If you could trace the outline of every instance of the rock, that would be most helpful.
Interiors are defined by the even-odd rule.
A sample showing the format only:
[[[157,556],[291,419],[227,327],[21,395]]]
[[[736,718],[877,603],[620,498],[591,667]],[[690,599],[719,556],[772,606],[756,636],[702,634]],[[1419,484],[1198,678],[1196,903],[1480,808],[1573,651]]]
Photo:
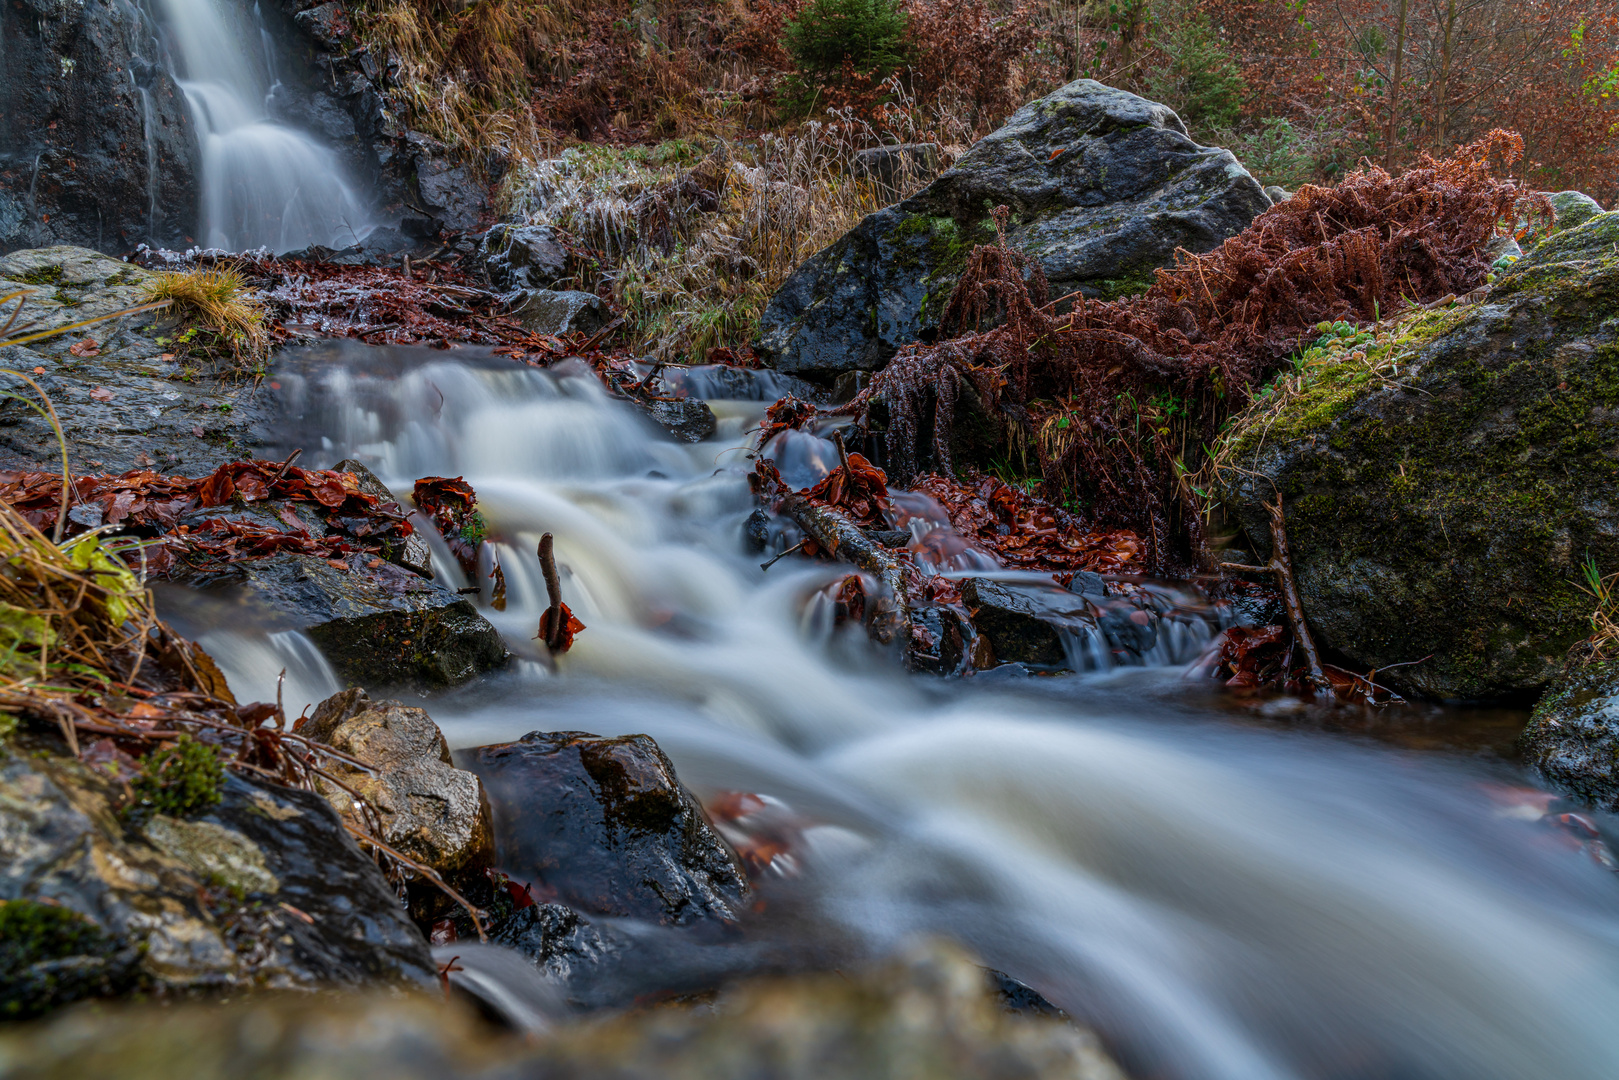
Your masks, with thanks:
[[[827,375],[878,368],[900,347],[936,333],[940,314],[972,248],[993,238],[989,209],[1007,204],[1013,216],[1006,240],[1041,263],[1055,298],[1078,290],[1093,298],[1137,292],[1149,285],[1155,268],[1170,263],[1177,248],[1204,253],[1243,229],[1271,204],[1260,187],[1228,151],[1196,145],[1169,108],[1089,80],[1078,80],[1024,107],[918,195],[868,216],[854,229],[800,266],[773,296],[762,316],[757,351],[776,370]]]
[[[493,805],[497,853],[501,868],[517,879],[534,884],[536,897],[552,898],[585,914],[623,916],[682,926],[702,920],[734,921],[749,887],[734,852],[715,831],[697,801],[679,783],[671,762],[645,734],[605,738],[578,732],[532,732],[519,741],[460,752],[458,762],[484,780]]]
[[[488,187],[467,166],[456,162],[447,146],[423,134],[411,131],[406,140],[414,154],[417,185],[423,206],[432,211],[441,228],[454,232],[477,231],[491,212]]]
[[[143,240],[178,248],[188,245],[196,228],[200,155],[185,96],[166,71],[162,47],[139,6],[124,4],[63,4],[50,0],[15,0],[0,23],[0,253],[55,244],[72,244],[107,251],[126,251]]]
[[[444,735],[424,710],[389,701],[372,702],[363,689],[351,688],[323,701],[298,731],[307,737],[331,746],[372,767],[370,773],[333,761],[323,766],[376,810],[384,841],[439,873],[449,885],[464,894],[484,881],[485,871],[493,866],[494,847],[489,804],[477,776],[454,767]],[[430,883],[415,881],[411,890],[411,912],[418,922],[428,922],[454,907],[454,901]],[[322,790],[340,815],[357,819],[351,793],[321,780]]]
[[[558,335],[572,332],[593,333],[605,325],[611,315],[605,301],[596,295],[576,290],[527,289],[511,302],[509,313],[518,317],[525,328],[537,333]]]
[[[1619,567],[1619,329],[1611,315],[1619,304],[1619,214],[1607,213],[1551,237],[1502,273],[1483,304],[1419,314],[1399,330],[1400,372],[1387,380],[1324,378],[1263,426],[1234,436],[1222,481],[1224,504],[1239,517],[1261,560],[1270,556],[1264,502],[1282,493],[1295,575],[1316,639],[1403,693],[1474,699],[1535,692],[1553,676],[1570,646],[1588,633],[1589,601],[1573,587],[1587,556],[1604,568]]]
[[[858,151],[853,158],[853,174],[858,178],[871,179],[882,196],[889,200],[902,196],[906,190],[932,179],[940,170],[940,148],[933,143],[880,146]]]
[[[491,285],[500,291],[549,289],[568,275],[568,254],[551,229],[541,226],[498,224],[486,233],[480,245],[479,255]]]
[[[1525,761],[1537,769],[1552,785],[1608,811],[1619,810],[1619,660],[1602,655],[1584,643],[1572,649],[1560,670],[1552,678],[1519,739],[1518,748]]]
[[[543,973],[565,986],[579,975],[590,976],[603,960],[620,952],[623,945],[609,932],[605,933],[570,908],[556,904],[533,904],[514,913],[489,931],[491,943],[512,949],[522,954]]]
[[[1582,192],[1570,190],[1556,193],[1549,196],[1555,214],[1551,232],[1556,233],[1580,225],[1594,216],[1603,213],[1603,209],[1597,201]]]
[[[1509,261],[1521,258],[1524,253],[1522,248],[1513,236],[1505,234],[1501,234],[1493,237],[1485,251],[1485,256],[1490,262],[1492,266],[1499,266],[1504,259]]]
[[[981,970],[949,946],[936,946],[874,969],[756,980],[724,992],[711,1007],[637,1009],[612,1020],[562,1025],[540,1036],[502,1038],[466,1010],[427,995],[254,999],[217,1009],[194,1005],[81,1014],[0,1036],[0,1055],[10,1076],[138,1080],[159,1075],[208,1080],[296,1080],[317,1075],[325,1080],[463,1080],[523,1076],[535,1080],[795,1080],[807,1077],[845,1077],[854,1080],[1126,1080],[1094,1034],[1054,1018],[1006,1013],[990,993]]]
[[[373,568],[357,557],[340,570],[319,557],[281,553],[193,571],[178,565],[170,577],[177,582],[206,590],[234,590],[281,618],[285,627],[303,630],[316,642],[341,679],[371,689],[400,686],[428,690],[457,685],[503,665],[509,657],[501,638],[470,601],[445,586],[387,562]],[[211,517],[230,517],[215,510],[200,512]]]
[[[203,476],[225,461],[251,455],[275,409],[270,396],[230,371],[217,377],[195,360],[169,359],[173,321],[160,312],[126,317],[23,346],[0,348],[0,365],[30,373],[52,400],[63,427],[74,471],[118,473],[150,466],[171,474]],[[22,286],[38,289],[23,311],[45,330],[141,304],[144,285],[155,273],[78,246],[20,250],[0,258],[0,293]],[[47,420],[18,400],[0,398],[0,466],[60,469],[60,447]],[[0,389],[38,400],[29,387],[13,377],[0,375]],[[89,340],[97,344],[96,355],[78,357],[69,350]]]
[[[1077,577],[1078,593],[1053,586],[1000,582],[985,578],[966,578],[961,585],[962,600],[978,633],[988,640],[996,661],[1046,669],[1105,670],[1113,667],[1185,663],[1211,634],[1202,613],[1181,605],[1173,595],[1164,590],[1132,589],[1111,593]]]
[[[632,395],[625,399],[644,415],[667,430],[680,440],[691,443],[701,442],[713,434],[718,421],[709,405],[704,401],[688,398],[675,399],[649,398]]]
[[[335,51],[344,46],[348,39],[353,36],[353,30],[343,5],[334,1],[323,3],[296,14],[293,20],[306,34],[328,51]]]
[[[359,851],[323,799],[308,793],[227,776],[219,805],[198,817],[179,819],[156,815],[133,828],[119,815],[124,787],[79,760],[20,746],[0,755],[0,923],[29,914],[37,924],[47,904],[74,917],[71,933],[57,932],[45,943],[51,956],[0,952],[24,981],[50,991],[45,997],[7,1003],[12,1016],[39,1012],[72,998],[141,990],[152,993],[256,987],[305,988],[384,981],[430,985],[434,973],[424,939],[403,914],[376,865]],[[51,969],[66,982],[43,978]]]
[[[684,390],[691,398],[774,402],[790,394],[806,401],[818,400],[822,395],[818,388],[802,379],[769,370],[734,367],[719,363],[684,367],[665,367],[659,375],[663,383],[672,393]]]
[[[1264,188],[1264,193],[1273,205],[1288,201],[1293,197],[1293,193],[1289,192],[1284,188],[1277,185],[1269,185]]]

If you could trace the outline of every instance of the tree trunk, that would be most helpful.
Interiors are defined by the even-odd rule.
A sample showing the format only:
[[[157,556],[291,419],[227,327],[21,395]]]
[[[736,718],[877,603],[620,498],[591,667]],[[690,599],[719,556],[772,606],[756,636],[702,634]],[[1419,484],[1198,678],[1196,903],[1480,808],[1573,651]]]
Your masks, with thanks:
[[[1400,91],[1403,74],[1404,49],[1409,0],[1399,0],[1398,6],[1392,78],[1389,93],[1389,108],[1384,165],[1386,169],[1392,169],[1394,164],[1395,145]]]

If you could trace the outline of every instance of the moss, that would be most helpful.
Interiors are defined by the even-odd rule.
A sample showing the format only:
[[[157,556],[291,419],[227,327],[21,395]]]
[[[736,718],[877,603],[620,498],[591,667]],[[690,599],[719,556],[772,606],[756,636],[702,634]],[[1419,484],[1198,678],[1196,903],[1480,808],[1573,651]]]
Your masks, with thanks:
[[[65,275],[62,266],[45,266],[9,275],[10,279],[29,285],[40,286],[57,286],[63,282]]]
[[[1106,279],[1090,283],[1096,290],[1095,298],[1107,301],[1129,296],[1136,296],[1146,292],[1157,280],[1153,269],[1132,272],[1118,278]]]
[[[136,798],[132,810],[179,818],[200,812],[220,802],[224,778],[224,767],[216,748],[182,735],[172,744],[153,751],[144,760],[141,772],[131,784]]]
[[[21,899],[0,902],[0,1020],[20,1020],[35,1017],[73,1001],[123,990],[132,982],[132,956],[120,958],[115,944],[97,925],[65,907]]]

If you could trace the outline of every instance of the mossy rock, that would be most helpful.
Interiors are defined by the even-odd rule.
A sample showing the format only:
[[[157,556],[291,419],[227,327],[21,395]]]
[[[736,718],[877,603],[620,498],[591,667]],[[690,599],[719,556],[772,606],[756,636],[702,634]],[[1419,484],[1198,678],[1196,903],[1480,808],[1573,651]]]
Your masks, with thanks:
[[[1515,263],[1480,305],[1424,315],[1403,327],[1396,374],[1375,379],[1363,364],[1328,370],[1269,423],[1240,427],[1222,481],[1222,499],[1262,553],[1269,549],[1264,503],[1282,495],[1296,575],[1311,625],[1323,644],[1403,691],[1439,698],[1488,699],[1535,693],[1554,675],[1569,647],[1587,634],[1590,601],[1575,585],[1587,556],[1606,572],[1619,568],[1619,232],[1619,214],[1607,213],[1558,234]]]
[[[917,195],[875,213],[797,269],[773,296],[760,320],[759,352],[779,371],[823,375],[878,368],[901,347],[932,336],[973,247],[996,239],[989,212],[1005,204],[1012,213],[1005,240],[1040,264],[1055,298],[1078,292],[1102,300],[1140,292],[1152,283],[1154,269],[1172,263],[1176,249],[1205,253],[1242,230],[1271,204],[1261,188],[1228,151],[1196,145],[1170,108],[1090,80],[1078,80],[1025,107]]]
[[[1518,744],[1523,757],[1557,787],[1609,811],[1619,810],[1619,658],[1599,655],[1583,643],[1571,651],[1564,665],[1540,699]]]

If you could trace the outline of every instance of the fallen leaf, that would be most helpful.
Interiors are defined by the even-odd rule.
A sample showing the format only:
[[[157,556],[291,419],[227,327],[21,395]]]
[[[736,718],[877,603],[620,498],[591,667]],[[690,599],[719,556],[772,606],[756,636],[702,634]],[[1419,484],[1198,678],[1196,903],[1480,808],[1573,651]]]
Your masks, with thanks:
[[[154,465],[156,460],[143,450],[136,455],[133,462],[140,467],[148,467]]]
[[[338,559],[331,559],[326,562],[335,569],[346,571],[350,569],[348,565],[345,561]]]
[[[99,355],[99,344],[92,338],[86,337],[70,346],[69,351],[72,355],[80,357],[93,357]]]
[[[160,360],[166,362],[173,362],[175,359],[175,354],[171,353],[164,353],[160,355]]]
[[[42,366],[36,366],[33,370],[33,374],[38,375],[42,375],[46,373],[46,369]]]
[[[91,390],[89,397],[95,400],[104,402],[112,400],[115,396],[113,392],[103,387],[97,387]]]
[[[194,425],[191,431],[194,436],[200,438],[205,437],[205,430],[199,425]]]

